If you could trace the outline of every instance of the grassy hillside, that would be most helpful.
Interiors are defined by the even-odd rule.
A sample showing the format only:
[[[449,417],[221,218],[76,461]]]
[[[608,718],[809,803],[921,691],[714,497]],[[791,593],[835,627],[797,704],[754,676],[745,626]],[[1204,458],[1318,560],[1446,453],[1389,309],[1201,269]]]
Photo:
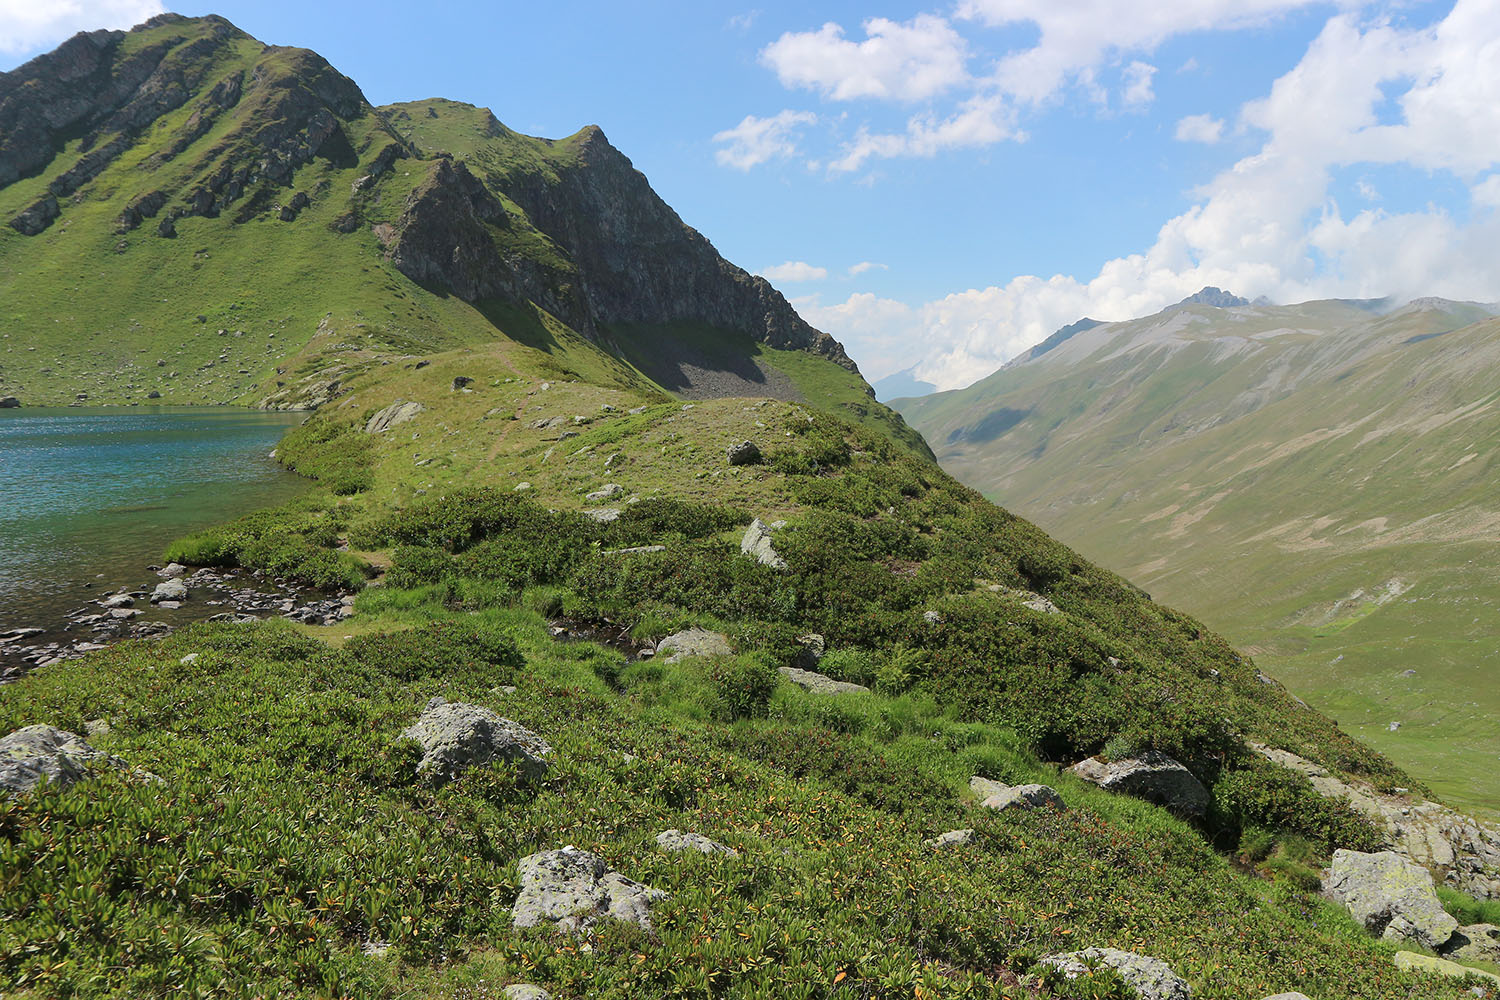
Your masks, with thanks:
[[[1272,686],[1224,642],[986,502],[882,435],[789,401],[746,398],[680,402],[634,387],[544,377],[545,356],[501,343],[385,367],[282,443],[288,461],[340,488],[181,542],[168,556],[325,579],[383,574],[357,598],[357,616],[332,627],[199,626],[159,643],[128,643],[0,689],[0,730],[40,720],[75,730],[107,721],[95,744],[164,779],[160,787],[112,771],[74,788],[5,800],[3,967],[22,997],[197,994],[488,997],[510,982],[539,982],[558,996],[784,996],[1121,997],[1108,975],[1074,993],[1025,978],[1042,955],[1102,943],[1164,957],[1206,998],[1258,997],[1294,988],[1322,998],[1467,997],[1461,985],[1418,980],[1392,966],[1390,950],[1307,890],[1332,844],[1367,844],[1368,827],[1245,753],[1242,738],[1271,741],[1388,788],[1411,779]],[[582,943],[508,925],[520,856],[566,844],[594,851],[628,876],[671,893],[653,909],[654,934],[604,923]],[[554,768],[535,786],[492,766],[435,792],[416,781],[414,747],[399,736],[432,695],[489,705],[552,744]],[[1060,774],[1057,764],[1126,747],[1166,749],[1193,764],[1215,790],[1212,815],[1196,824]],[[965,784],[974,775],[1059,787],[1067,812],[991,813],[976,806]],[[820,670],[873,688],[867,695],[816,696],[777,680],[810,629],[828,642]],[[624,654],[691,623],[725,631],[736,655],[670,664]],[[788,519],[774,541],[790,566],[782,573],[740,555],[737,542],[751,516]],[[664,854],[653,841],[666,828],[695,829],[738,850],[732,860]],[[621,645],[553,637],[545,625],[555,617],[612,624]],[[400,399],[425,409],[385,433],[364,434],[369,415]],[[605,482],[622,486],[613,523],[580,516]],[[922,841],[959,826],[977,831],[967,851],[933,852]],[[763,447],[764,464],[729,467],[724,448],[747,437]],[[1058,613],[1026,607],[1040,593]]]
[[[1493,809],[1500,800],[1494,760],[1500,755],[1500,697],[1490,624],[1500,595],[1483,569],[1497,536],[1489,444],[1500,433],[1493,384],[1500,324],[1472,306],[1428,301],[1384,315],[1341,302],[1228,310],[1193,308],[1088,331],[1038,360],[1006,369],[969,389],[905,403],[904,414],[937,445],[942,463],[961,478],[1166,600],[1185,607],[1255,654],[1262,667],[1458,803]]]

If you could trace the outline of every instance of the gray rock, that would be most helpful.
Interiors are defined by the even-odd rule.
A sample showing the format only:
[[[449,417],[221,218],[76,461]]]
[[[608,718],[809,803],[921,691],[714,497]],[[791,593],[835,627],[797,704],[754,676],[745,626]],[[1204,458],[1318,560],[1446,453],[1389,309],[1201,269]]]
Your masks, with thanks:
[[[1436,894],[1431,876],[1426,870],[1393,852],[1366,853],[1342,849],[1335,851],[1324,887],[1324,894],[1347,908],[1354,919],[1372,933],[1392,942],[1413,941],[1434,951],[1445,944],[1458,926],[1458,922],[1444,910]]]
[[[591,853],[569,846],[558,850],[541,852],[522,859],[518,866],[521,888],[512,911],[512,924],[519,928],[534,927],[549,922],[562,932],[585,933],[599,921],[607,918],[634,924],[647,931],[651,930],[649,907],[655,902],[666,897],[665,893],[633,881],[607,868],[603,860]]]
[[[1459,927],[1442,949],[1444,955],[1451,959],[1463,962],[1481,961],[1500,965],[1500,927],[1493,924],[1482,923]]]
[[[826,642],[823,635],[815,633],[808,633],[797,638],[799,649],[796,656],[796,665],[802,669],[811,670],[817,666],[826,652]]]
[[[109,609],[108,615],[112,618],[118,620],[128,620],[142,615],[142,611],[138,609],[119,607]],[[171,604],[176,604],[179,602],[156,602],[160,605]]]
[[[450,703],[441,698],[432,698],[417,722],[403,732],[403,736],[417,741],[425,750],[418,771],[434,784],[441,785],[455,778],[468,767],[499,760],[518,764],[523,780],[538,780],[548,771],[551,747],[536,734],[486,708],[465,703]]]
[[[856,693],[869,693],[869,688],[855,683],[839,681],[817,672],[791,667],[780,667],[780,673],[784,678],[812,693],[826,695]]]
[[[1058,969],[1069,981],[1089,973],[1090,964],[1113,969],[1135,991],[1141,1000],[1191,1000],[1191,990],[1187,982],[1173,972],[1171,968],[1159,959],[1106,947],[1092,947],[1076,952],[1049,956],[1041,960],[1041,964]]]
[[[423,404],[398,400],[372,415],[364,428],[366,434],[381,433],[410,420],[425,410]]]
[[[726,635],[695,627],[667,636],[657,644],[656,651],[658,655],[664,655],[666,663],[675,663],[685,658],[711,656],[732,655],[733,651]]]
[[[461,390],[474,383],[474,379],[466,376],[457,376],[452,381],[452,390],[455,391]]]
[[[157,575],[165,579],[175,579],[184,576],[187,572],[187,567],[179,563],[173,562],[157,571]]]
[[[1004,811],[1012,808],[1030,810],[1049,807],[1061,810],[1066,808],[1061,796],[1052,787],[1042,784],[1028,784],[1006,788],[983,798],[980,805],[985,808],[997,811]]]
[[[596,491],[586,494],[585,498],[588,502],[595,503],[605,502],[623,494],[625,490],[619,484],[611,483]]]
[[[762,456],[760,450],[756,444],[747,440],[729,447],[727,453],[728,462],[732,466],[740,466],[760,463]]]
[[[134,602],[134,597],[129,594],[116,594],[104,599],[99,602],[101,606],[107,609],[126,608],[133,606]]]
[[[618,508],[599,508],[582,511],[583,515],[601,523],[608,523],[616,520],[622,515],[623,511]]]
[[[757,517],[747,529],[741,541],[741,552],[754,558],[762,564],[777,570],[785,570],[788,564],[773,548],[771,529]]]
[[[734,849],[696,833],[670,829],[657,835],[656,840],[657,845],[664,850],[677,852],[692,850],[705,854],[721,854],[731,857],[738,857],[738,852]]]
[[[194,663],[200,658],[201,654],[196,652],[192,652],[184,655],[179,660],[179,665],[190,665]]]
[[[533,429],[550,429],[568,424],[568,418],[560,415],[547,418],[541,418],[530,423],[529,426]]]
[[[17,408],[21,406],[20,400],[14,396],[0,396],[0,409],[7,408]]]
[[[183,601],[188,599],[188,586],[180,579],[169,579],[157,585],[150,596],[150,603],[158,604],[164,601]]]
[[[1307,996],[1299,992],[1288,992],[1265,998],[1265,1000],[1311,1000]]]
[[[967,846],[972,842],[975,830],[967,828],[945,832],[937,837],[923,842],[924,846],[936,851],[949,850]]]
[[[44,779],[66,788],[88,777],[90,762],[105,762],[117,768],[128,769],[127,763],[92,746],[80,735],[48,725],[32,725],[15,731],[0,740],[0,789],[15,793],[28,792]],[[152,777],[143,772],[137,772],[143,776]]]
[[[1472,976],[1500,984],[1500,977],[1491,973],[1443,959],[1407,951],[1398,951],[1394,956],[1393,961],[1397,968],[1408,971],[1414,971],[1460,979]]]
[[[1010,787],[1002,782],[976,775],[971,777],[969,787],[972,793],[981,801],[990,797],[1007,791]]]
[[[1091,757],[1068,769],[1074,774],[1107,790],[1131,795],[1154,802],[1182,815],[1200,817],[1206,814],[1209,803],[1209,794],[1199,780],[1179,762],[1157,751],[1147,751],[1134,758],[1105,762]]]
[[[513,984],[505,988],[504,993],[506,1000],[551,1000],[551,995],[546,990],[531,984]]]

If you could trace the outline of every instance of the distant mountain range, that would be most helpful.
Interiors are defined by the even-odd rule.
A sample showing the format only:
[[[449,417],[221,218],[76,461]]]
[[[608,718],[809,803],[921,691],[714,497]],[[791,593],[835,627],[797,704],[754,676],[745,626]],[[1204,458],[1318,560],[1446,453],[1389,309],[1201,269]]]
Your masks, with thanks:
[[[1209,288],[1182,305],[1130,322],[1074,324],[972,387],[901,402],[902,413],[932,442],[947,470],[1170,603],[1186,607],[1255,652],[1259,661],[1380,748],[1405,761],[1433,763],[1426,777],[1450,796],[1471,803],[1500,803],[1494,760],[1500,755],[1500,664],[1491,623],[1500,617],[1500,588],[1490,571],[1500,528],[1495,442],[1500,439],[1500,322],[1492,305],[1440,299],[1331,301],[1260,307]],[[1474,753],[1452,761],[1455,740],[1472,744]]]
[[[936,385],[916,377],[918,364],[878,380],[871,384],[878,400],[887,403],[899,398],[924,396],[938,390]]]

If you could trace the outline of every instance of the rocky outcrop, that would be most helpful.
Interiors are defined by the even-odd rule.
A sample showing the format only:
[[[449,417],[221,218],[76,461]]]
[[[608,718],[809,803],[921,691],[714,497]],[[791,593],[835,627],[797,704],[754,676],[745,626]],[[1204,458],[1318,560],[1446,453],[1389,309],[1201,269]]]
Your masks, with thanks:
[[[997,811],[1004,811],[1012,809],[1029,810],[1043,808],[1066,809],[1065,805],[1060,795],[1050,786],[1042,784],[1027,784],[1011,786],[975,775],[970,782],[970,788],[979,800],[982,807]]]
[[[425,410],[421,403],[399,400],[374,413],[367,422],[364,428],[365,433],[370,434],[381,433],[410,420]]]
[[[1155,751],[1148,751],[1136,757],[1107,762],[1096,758],[1087,759],[1069,769],[1071,773],[1106,790],[1127,794],[1159,804],[1180,815],[1200,817],[1207,813],[1210,797],[1202,783],[1183,765],[1165,754]]]
[[[675,663],[685,658],[732,655],[732,650],[728,637],[722,634],[695,627],[672,634],[663,639],[657,644],[656,653],[665,657],[666,663]]]
[[[60,207],[55,196],[47,194],[10,220],[10,226],[22,235],[35,236],[46,230],[60,214]]]
[[[780,667],[780,673],[785,679],[812,693],[826,695],[861,693],[869,693],[869,688],[855,683],[836,680],[821,673],[794,667]]]
[[[1393,958],[1396,967],[1403,970],[1439,975],[1451,978],[1462,979],[1470,976],[1500,984],[1500,977],[1492,973],[1439,958],[1408,951],[1398,951]]]
[[[733,858],[738,856],[738,852],[734,849],[696,833],[670,829],[657,835],[656,842],[661,849],[673,852],[694,851],[707,855],[720,854]]]
[[[1107,947],[1092,947],[1076,952],[1052,955],[1042,959],[1040,965],[1058,970],[1069,981],[1087,975],[1094,966],[1112,969],[1133,989],[1140,1000],[1191,1000],[1191,989],[1186,981],[1179,976],[1165,963],[1158,959]]]
[[[451,703],[437,697],[430,700],[417,722],[404,731],[402,735],[419,743],[424,751],[417,772],[435,785],[442,785],[456,778],[469,767],[500,761],[515,764],[523,780],[538,780],[549,770],[550,746],[538,735],[484,707],[460,702]]]
[[[12,793],[28,792],[43,780],[66,787],[88,778],[90,764],[104,763],[119,769],[132,770],[126,762],[92,746],[82,736],[48,725],[33,725],[15,731],[0,740],[0,790]],[[149,778],[154,777],[136,770],[137,775]]]
[[[1444,946],[1458,926],[1458,921],[1444,910],[1436,894],[1431,876],[1427,871],[1393,852],[1366,853],[1339,849],[1334,855],[1324,886],[1325,895],[1344,906],[1357,921],[1373,934],[1393,942],[1412,941],[1434,950]]]
[[[972,842],[974,835],[974,829],[965,828],[946,832],[933,839],[924,841],[924,846],[932,850],[938,851],[951,850],[967,846]]]
[[[22,405],[20,400],[14,396],[0,396],[0,409],[17,408]]]
[[[778,570],[787,569],[787,564],[774,548],[772,536],[772,528],[756,517],[748,527],[741,541],[741,552],[754,558],[763,565]]]
[[[1305,775],[1320,795],[1345,800],[1385,833],[1385,847],[1436,873],[1443,882],[1479,898],[1500,899],[1500,826],[1483,822],[1435,802],[1408,795],[1383,794],[1366,784],[1342,780],[1321,766],[1287,751],[1251,742],[1250,748],[1273,762]]]
[[[665,893],[633,881],[612,870],[597,855],[570,847],[542,852],[523,858],[518,865],[521,887],[512,911],[512,924],[520,929],[551,923],[561,932],[586,933],[601,920],[610,919],[636,925],[646,931],[651,931],[650,906],[666,897]]]
[[[727,461],[732,466],[740,466],[760,463],[762,458],[760,450],[755,443],[747,440],[730,446],[727,450]]]
[[[1443,948],[1443,953],[1449,958],[1463,962],[1481,961],[1500,965],[1500,927],[1493,924],[1484,923],[1461,926],[1455,931]]]

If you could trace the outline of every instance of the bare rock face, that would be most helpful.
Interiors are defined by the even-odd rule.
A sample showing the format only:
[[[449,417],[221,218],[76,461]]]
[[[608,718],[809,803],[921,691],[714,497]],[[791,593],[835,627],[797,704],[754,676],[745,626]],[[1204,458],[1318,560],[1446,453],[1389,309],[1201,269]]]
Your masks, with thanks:
[[[1482,923],[1459,927],[1443,948],[1443,952],[1447,957],[1461,962],[1482,961],[1500,965],[1500,927],[1493,924]]]
[[[1183,765],[1166,755],[1156,751],[1148,751],[1132,758],[1107,762],[1091,757],[1070,768],[1072,773],[1107,790],[1131,795],[1157,803],[1181,815],[1200,817],[1206,814],[1210,801],[1208,792],[1197,778]]]
[[[787,569],[787,563],[775,550],[772,538],[772,529],[756,517],[747,529],[741,541],[741,552],[754,558],[762,564],[777,570]]]
[[[1252,743],[1250,748],[1275,763],[1305,775],[1322,796],[1345,800],[1386,834],[1384,846],[1424,868],[1437,872],[1443,882],[1479,898],[1500,899],[1500,826],[1481,821],[1443,805],[1411,796],[1385,794],[1365,784],[1346,782],[1319,765],[1287,751]]]
[[[1088,974],[1091,965],[1112,968],[1136,993],[1140,1000],[1191,1000],[1191,987],[1165,963],[1158,959],[1107,947],[1092,947],[1076,952],[1053,955],[1042,959],[1040,964],[1057,969],[1068,979],[1072,980]]]
[[[570,847],[529,855],[519,862],[521,889],[512,910],[512,924],[520,929],[551,923],[561,932],[584,933],[604,919],[620,920],[651,931],[650,905],[666,897],[666,893],[635,882],[612,870],[597,855]]]
[[[1444,946],[1458,926],[1458,921],[1444,910],[1436,894],[1431,876],[1427,871],[1393,852],[1366,853],[1339,849],[1334,855],[1328,876],[1324,883],[1324,894],[1346,907],[1354,918],[1372,933],[1392,942],[1412,941],[1434,950]]]
[[[506,761],[518,765],[523,779],[536,780],[544,776],[550,766],[548,758],[552,748],[535,733],[481,706],[432,698],[416,723],[403,732],[403,736],[417,741],[425,751],[417,770],[434,784],[441,785],[456,778],[467,768],[495,761]]]

